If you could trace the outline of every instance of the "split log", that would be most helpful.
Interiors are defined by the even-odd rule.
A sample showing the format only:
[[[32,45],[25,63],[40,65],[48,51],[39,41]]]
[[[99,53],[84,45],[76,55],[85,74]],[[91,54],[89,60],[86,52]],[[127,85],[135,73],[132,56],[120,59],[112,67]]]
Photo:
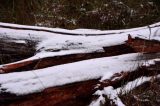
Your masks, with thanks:
[[[101,89],[108,86],[112,86],[115,88],[121,87],[123,85],[130,81],[132,81],[142,76],[151,76],[155,75],[160,74],[160,68],[156,68],[160,66],[160,62],[157,61],[155,64],[148,67],[142,66],[144,67],[141,67],[135,71],[131,72],[125,72],[117,73],[114,75],[113,75],[111,79],[103,81],[104,82],[99,82],[99,78],[94,80],[81,82],[73,84],[65,85],[57,87],[49,88],[46,89],[40,93],[35,94],[31,94],[22,96],[18,96],[4,93],[5,94],[0,94],[0,104],[3,106],[29,106],[38,106],[43,104],[43,106],[84,106],[89,104],[92,99],[93,96],[92,95],[96,90]],[[100,85],[97,87],[95,86]]]
[[[104,47],[105,52],[86,53],[77,54],[63,55],[61,56],[47,57],[39,59],[30,60],[14,63],[5,65],[4,64],[2,68],[0,68],[1,72],[6,73],[10,72],[14,72],[32,70],[44,68],[52,66],[57,65],[74,62],[89,59],[103,57],[119,55],[124,54],[130,53],[143,52],[141,51],[149,53],[156,52],[160,52],[160,42],[152,40],[153,41],[141,39],[139,38],[134,38],[136,39],[126,41],[126,44],[119,45],[107,47]],[[36,51],[32,49],[28,51],[32,51],[32,52],[26,53],[18,54],[22,57],[25,57],[21,55],[32,55],[34,54],[32,53]],[[7,50],[11,50],[9,48],[7,49],[6,45],[5,47]],[[16,51],[16,48],[15,51],[17,53],[19,53],[19,51]],[[26,49],[25,46],[24,49]],[[3,47],[2,48],[3,50]]]
[[[47,57],[39,59],[36,59],[30,60],[14,63],[9,64],[5,65],[4,64],[2,68],[0,68],[1,72],[6,73],[11,72],[15,72],[31,70],[39,69],[62,64],[75,62],[79,61],[84,60],[95,58],[111,56],[119,55],[124,54],[130,53],[134,53],[134,50],[130,47],[125,44],[123,44],[121,45],[106,47],[104,47],[105,52],[86,53],[77,54],[63,55],[61,56]]]

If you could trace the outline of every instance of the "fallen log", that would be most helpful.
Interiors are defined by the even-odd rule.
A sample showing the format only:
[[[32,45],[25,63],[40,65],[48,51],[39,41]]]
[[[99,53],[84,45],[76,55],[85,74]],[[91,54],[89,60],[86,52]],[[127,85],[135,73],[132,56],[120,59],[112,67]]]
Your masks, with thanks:
[[[134,33],[137,37],[141,37],[141,35],[139,36],[140,31],[144,32],[148,31],[149,27],[151,32],[153,28],[153,32],[149,34],[154,38],[154,36],[157,36],[159,28],[159,23],[152,25],[144,27],[132,29],[125,30],[109,31],[84,30],[80,31],[75,30],[69,31],[71,30],[45,28],[17,25],[12,24],[0,23],[0,30],[1,28],[0,37],[4,40],[3,36],[4,34],[7,38],[0,43],[0,60],[1,60],[0,64],[12,63],[5,65],[1,65],[0,70],[0,72],[6,73],[8,72],[12,72],[37,69],[44,68],[52,66],[57,65],[74,62],[82,60],[90,59],[94,58],[110,56],[118,55],[127,53],[144,52],[159,52],[160,50],[160,43],[151,40],[150,42],[147,41],[143,39],[140,42],[138,39],[132,40],[130,43],[129,39],[128,39],[125,44],[125,40],[127,40],[127,34],[130,33]],[[51,52],[55,53],[59,54],[58,55],[42,58],[33,59],[29,59],[27,60],[14,63],[13,62],[20,60],[22,60],[32,56],[38,52]],[[17,41],[23,39],[21,38],[25,39],[25,38],[30,41],[29,43],[25,44],[17,42],[11,42],[12,40]],[[77,53],[71,52],[66,52],[69,54],[64,54],[60,56],[57,56],[62,53],[58,53],[60,52],[72,50],[79,50],[80,48],[80,51],[76,52]],[[41,39],[39,45],[36,45],[37,42],[32,41],[32,37],[34,39]],[[97,53],[96,50],[103,50],[106,52],[102,52],[102,51]],[[85,50],[88,50],[92,52],[85,52]],[[77,41],[77,39],[83,40],[81,41]],[[95,50],[94,54],[92,50],[93,49]],[[81,51],[81,49],[86,49],[83,51],[84,50]],[[12,36],[14,36],[13,39],[12,38],[11,40]],[[5,59],[7,58],[12,58],[10,59]],[[72,36],[72,35],[76,35],[76,36]],[[147,37],[147,35],[143,36]],[[52,33],[47,33],[50,32]],[[54,36],[49,36],[52,35]],[[102,35],[104,36],[99,36]]]
[[[65,85],[57,87],[48,88],[41,92],[41,93],[25,95],[23,96],[18,96],[10,94],[1,93],[0,96],[0,104],[3,106],[18,106],[16,105],[23,106],[38,106],[42,104],[44,105],[42,106],[75,106],[75,105],[79,106],[83,106],[88,105],[91,101],[93,97],[92,94],[96,91],[103,88],[108,86],[112,86],[115,88],[121,87],[122,86],[126,84],[127,82],[132,81],[142,76],[153,76],[159,74],[160,74],[160,68],[156,68],[160,66],[160,62],[158,60],[155,64],[148,66],[149,67],[143,66],[141,67],[135,71],[131,72],[123,72],[114,74],[111,78],[112,79],[105,80],[101,82],[99,82],[99,79],[88,81],[81,82],[73,84]]]
[[[126,41],[126,44],[119,45],[107,47],[104,47],[104,51],[106,52],[85,53],[72,54],[68,55],[56,56],[52,57],[48,57],[36,59],[19,62],[10,64],[4,65],[0,68],[1,71],[0,72],[3,73],[15,72],[31,70],[39,69],[62,64],[74,62],[84,60],[95,58],[110,56],[112,56],[124,54],[130,53],[143,52],[141,51],[148,53],[160,52],[160,43],[159,41],[151,40],[146,40],[138,38],[134,38],[136,39],[128,39],[128,41]]]

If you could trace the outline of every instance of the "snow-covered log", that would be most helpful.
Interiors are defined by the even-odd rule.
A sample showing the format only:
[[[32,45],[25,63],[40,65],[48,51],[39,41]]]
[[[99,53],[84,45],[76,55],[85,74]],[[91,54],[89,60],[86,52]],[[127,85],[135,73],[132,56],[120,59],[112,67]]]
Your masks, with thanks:
[[[24,97],[22,93],[26,93],[31,91],[31,89],[35,91],[37,85],[38,88],[38,83],[32,80],[28,80],[27,82],[27,78],[23,76],[23,80],[20,74],[24,74],[22,73],[17,73],[2,75],[0,77],[2,78],[4,77],[9,79],[4,79],[0,81],[1,87],[0,86],[1,91],[0,98],[0,102],[1,104],[5,104],[5,106],[10,106],[8,105],[12,104],[12,106],[20,105],[26,105],[30,104],[39,106],[42,102],[44,106],[53,105],[73,105],[77,103],[81,103],[81,105],[87,105],[89,100],[90,102],[92,99],[92,94],[98,90],[102,90],[103,89],[111,86],[115,89],[121,90],[120,89],[120,87],[131,81],[133,81],[138,78],[143,77],[149,77],[153,75],[154,77],[155,73],[159,74],[160,73],[160,69],[156,69],[160,64],[159,59],[151,59],[151,60],[142,64],[142,67],[134,71],[129,70],[125,72],[114,73],[110,68],[110,71],[113,72],[112,74],[106,71],[100,82],[98,77],[92,77],[97,79],[92,79],[85,81],[80,81],[82,82],[68,84],[61,86],[54,87],[44,88],[47,87],[46,84],[43,79],[40,78],[38,82],[42,84],[41,85],[40,90],[42,87],[43,91],[40,92],[39,90],[37,91],[41,93],[39,93],[25,94]],[[65,80],[66,82],[65,75],[61,79],[55,80],[56,82],[60,84],[63,79],[64,82]],[[17,75],[17,78],[12,77]],[[29,84],[30,82],[31,86],[25,84]],[[79,74],[80,75],[82,73],[77,73],[77,75]],[[26,77],[27,73],[24,73]],[[74,80],[74,76],[69,78],[73,78]],[[11,93],[7,92],[9,91],[13,92]],[[13,94],[14,91],[17,94]],[[50,83],[52,82],[50,78]],[[74,64],[71,65],[74,67]],[[56,77],[56,74],[53,75]],[[75,77],[77,76],[74,73]],[[85,64],[89,62],[84,63]],[[56,70],[59,71],[61,70]],[[92,76],[94,75],[89,75]],[[137,85],[138,86],[141,84]]]
[[[105,31],[84,29],[70,30],[55,28],[50,28],[26,26],[12,24],[0,23],[0,54],[1,60],[7,60],[6,62],[1,61],[0,70],[0,104],[7,106],[11,105],[16,106],[18,105],[23,106],[27,105],[36,106],[44,104],[44,106],[61,105],[75,105],[77,102],[80,105],[89,105],[92,98],[92,94],[98,90],[102,90],[106,87],[112,86],[114,89],[122,86],[129,82],[134,80],[142,76],[153,76],[160,73],[159,65],[160,51],[160,23],[138,28],[121,30],[117,30]],[[11,60],[8,60],[6,55],[10,55]]]

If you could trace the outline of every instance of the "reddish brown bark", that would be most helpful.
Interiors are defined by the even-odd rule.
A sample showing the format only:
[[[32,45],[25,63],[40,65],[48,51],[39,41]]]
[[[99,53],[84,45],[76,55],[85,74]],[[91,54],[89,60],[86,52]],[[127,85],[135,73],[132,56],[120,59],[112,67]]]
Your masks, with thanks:
[[[127,42],[127,45],[134,49],[136,53],[137,52],[145,52],[149,53],[156,52],[160,52],[160,42],[155,40],[148,40],[137,38],[133,39],[133,38],[130,37],[132,36],[128,37],[129,38]]]

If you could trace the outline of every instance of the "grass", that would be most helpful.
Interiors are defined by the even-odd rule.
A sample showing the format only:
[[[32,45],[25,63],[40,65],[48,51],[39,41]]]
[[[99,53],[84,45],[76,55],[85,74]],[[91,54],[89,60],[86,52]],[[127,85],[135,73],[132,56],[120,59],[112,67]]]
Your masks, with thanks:
[[[138,87],[128,93],[127,93],[124,95],[120,95],[121,100],[127,105],[125,106],[159,106],[160,100],[160,88],[159,90],[160,84],[160,79],[158,79],[152,82],[149,82],[145,83]]]

